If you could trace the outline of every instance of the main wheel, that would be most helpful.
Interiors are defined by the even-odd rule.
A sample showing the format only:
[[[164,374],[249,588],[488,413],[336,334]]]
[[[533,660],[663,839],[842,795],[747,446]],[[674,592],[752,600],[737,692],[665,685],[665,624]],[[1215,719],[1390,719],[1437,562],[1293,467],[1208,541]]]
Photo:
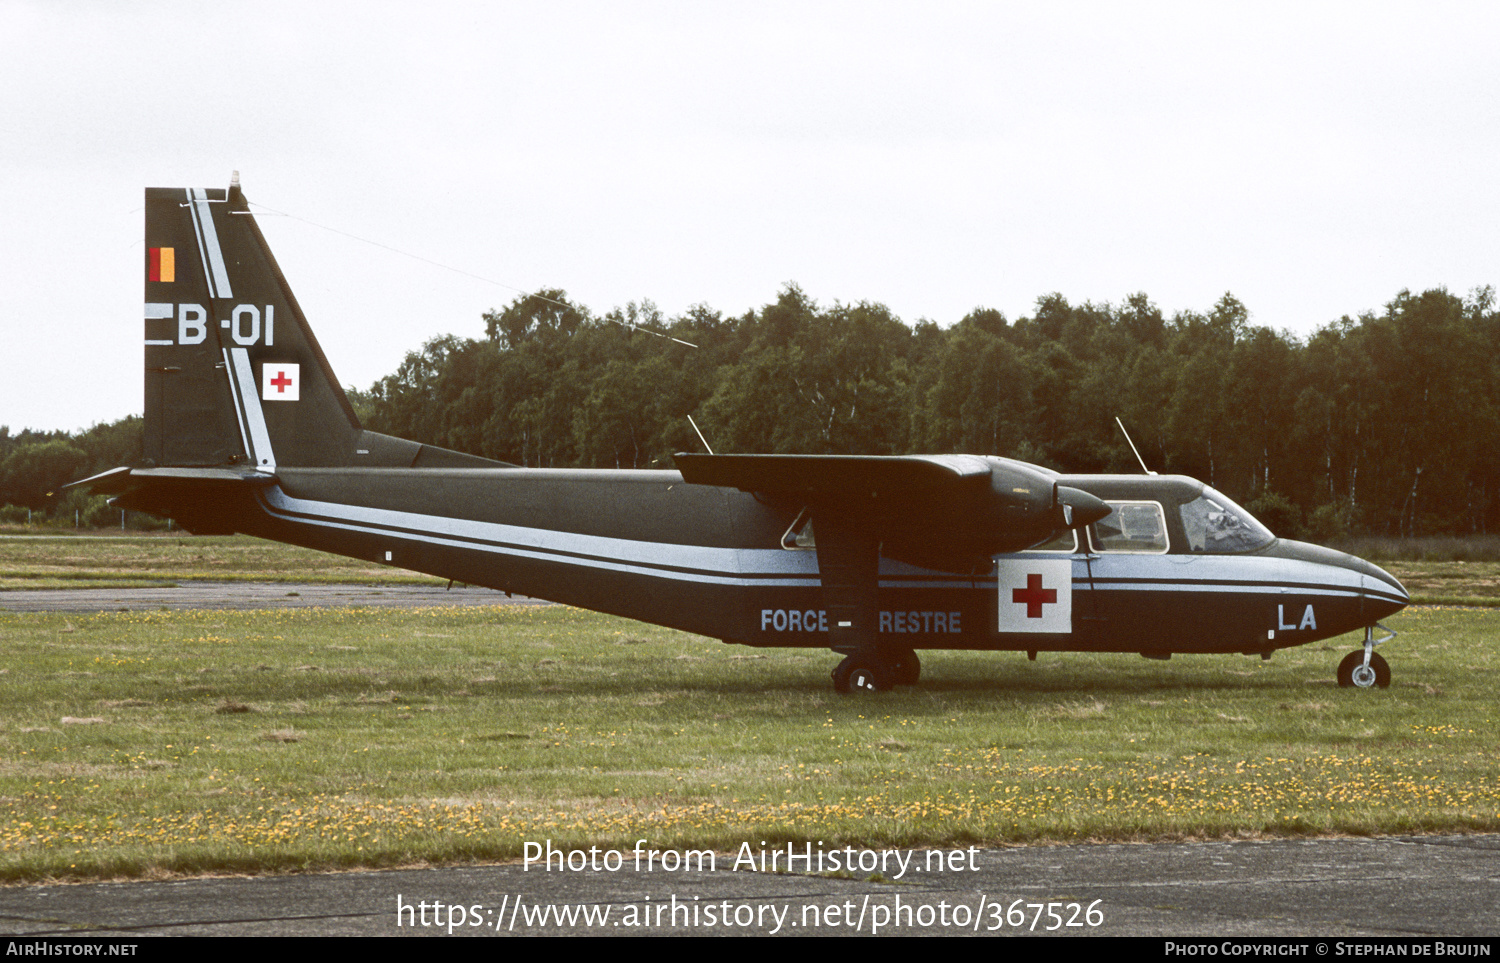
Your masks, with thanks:
[[[842,694],[847,694],[850,690],[850,676],[854,663],[853,655],[844,657],[832,671],[831,676],[836,691]]]
[[[1391,672],[1387,661],[1377,653],[1371,653],[1368,667],[1364,663],[1364,650],[1356,650],[1344,658],[1338,667],[1337,674],[1338,683],[1342,687],[1351,687],[1369,688],[1374,687],[1385,688],[1390,685]]]
[[[891,664],[891,685],[916,685],[920,679],[921,664],[917,654],[911,650],[905,650],[895,657]]]
[[[875,662],[869,661],[859,661],[851,670],[849,675],[848,692],[878,692],[887,690],[891,684],[889,670]]]
[[[845,694],[856,692],[875,692],[884,691],[892,685],[890,669],[865,656],[851,655],[841,661],[832,672],[832,677],[836,691]]]

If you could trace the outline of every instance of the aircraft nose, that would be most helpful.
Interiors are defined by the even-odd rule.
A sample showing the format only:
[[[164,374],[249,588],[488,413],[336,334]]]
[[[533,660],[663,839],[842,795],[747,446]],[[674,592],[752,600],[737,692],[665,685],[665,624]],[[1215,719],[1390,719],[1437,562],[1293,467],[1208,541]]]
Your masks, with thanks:
[[[1410,602],[1410,595],[1399,580],[1378,566],[1354,556],[1349,556],[1361,573],[1366,605],[1374,607],[1376,620],[1395,613],[1406,607]]]
[[[1337,567],[1358,575],[1363,617],[1370,623],[1400,611],[1410,603],[1409,595],[1399,580],[1378,566],[1357,556],[1324,547],[1284,539],[1279,541],[1276,553],[1285,557]]]

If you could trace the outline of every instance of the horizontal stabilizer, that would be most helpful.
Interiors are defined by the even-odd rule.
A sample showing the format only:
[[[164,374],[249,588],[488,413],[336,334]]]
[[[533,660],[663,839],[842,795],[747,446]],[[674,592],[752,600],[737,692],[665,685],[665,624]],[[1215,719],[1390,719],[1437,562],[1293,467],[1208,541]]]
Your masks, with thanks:
[[[213,482],[234,484],[265,485],[275,480],[273,476],[258,471],[215,468],[139,468],[119,467],[64,486],[62,488],[87,487],[99,494],[116,495],[154,484],[189,482]]]
[[[275,476],[248,468],[196,468],[192,467],[136,468],[121,467],[69,484],[66,488],[87,488],[95,493],[110,496],[110,504],[119,508],[173,518],[187,530],[200,534],[232,534],[237,530],[230,520],[241,503],[258,497],[255,490],[275,483]]]
[[[91,490],[97,494],[113,495],[125,490],[128,485],[128,479],[133,469],[126,467],[118,467],[81,480],[70,482],[62,486],[60,490],[67,490],[75,488],[83,488]]]

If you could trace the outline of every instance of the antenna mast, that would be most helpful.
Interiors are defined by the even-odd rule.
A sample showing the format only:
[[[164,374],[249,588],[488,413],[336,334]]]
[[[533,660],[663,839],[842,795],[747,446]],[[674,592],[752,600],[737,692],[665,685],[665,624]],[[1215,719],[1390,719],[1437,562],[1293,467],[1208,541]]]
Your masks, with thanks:
[[[1132,451],[1135,455],[1144,473],[1148,475],[1156,475],[1157,473],[1148,469],[1142,457],[1130,437],[1125,427],[1118,416],[1115,417],[1117,425],[1120,429]]]

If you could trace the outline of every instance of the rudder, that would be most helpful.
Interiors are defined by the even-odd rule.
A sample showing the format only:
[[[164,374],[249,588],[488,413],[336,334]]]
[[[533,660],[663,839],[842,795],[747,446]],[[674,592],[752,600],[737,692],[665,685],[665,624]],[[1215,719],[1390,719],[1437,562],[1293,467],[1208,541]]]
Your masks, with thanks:
[[[243,466],[274,473],[276,466],[338,466],[355,464],[364,432],[251,214],[236,177],[227,190],[150,188],[146,190],[145,375],[145,459],[154,466]]]

